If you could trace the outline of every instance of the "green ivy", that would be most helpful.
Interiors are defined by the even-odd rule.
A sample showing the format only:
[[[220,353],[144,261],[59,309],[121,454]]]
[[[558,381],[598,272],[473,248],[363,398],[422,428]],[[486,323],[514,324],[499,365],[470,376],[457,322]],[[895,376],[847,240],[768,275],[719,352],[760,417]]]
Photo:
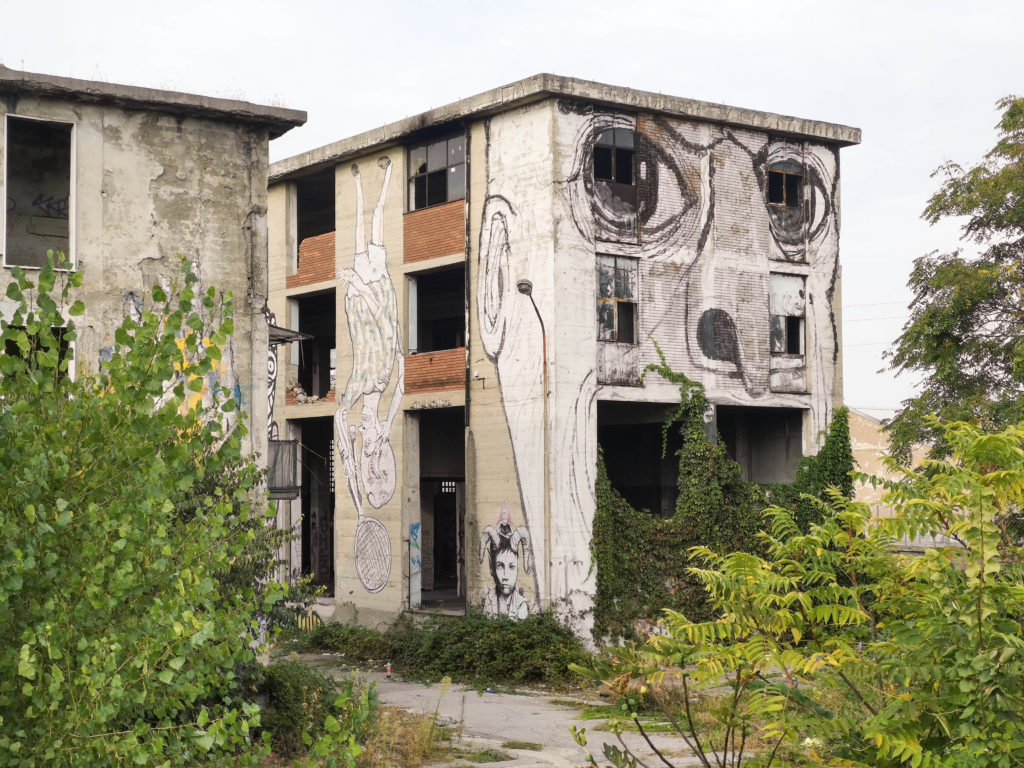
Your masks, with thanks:
[[[819,456],[801,459],[795,483],[762,485],[743,481],[740,466],[729,457],[722,439],[709,440],[705,419],[708,402],[702,386],[670,368],[657,344],[661,363],[649,365],[644,373],[653,372],[680,386],[680,404],[667,418],[663,427],[663,452],[667,447],[671,428],[679,430],[684,442],[679,450],[678,497],[674,516],[662,518],[632,507],[610,483],[603,457],[599,452],[592,552],[597,571],[593,632],[595,639],[634,636],[637,622],[655,621],[665,608],[683,612],[697,620],[710,616],[703,587],[690,572],[688,548],[700,545],[719,552],[742,551],[760,554],[764,547],[758,534],[764,529],[763,510],[772,505],[799,506],[804,531],[819,507],[800,494],[826,499],[825,488],[835,485],[847,498],[852,497],[852,457],[846,408],[838,409]]]

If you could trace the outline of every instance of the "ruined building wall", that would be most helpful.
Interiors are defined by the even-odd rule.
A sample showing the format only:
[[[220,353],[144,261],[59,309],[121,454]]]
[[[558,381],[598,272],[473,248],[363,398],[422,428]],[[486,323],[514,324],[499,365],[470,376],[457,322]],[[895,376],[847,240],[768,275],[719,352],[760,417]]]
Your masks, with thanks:
[[[113,348],[113,331],[127,314],[135,313],[154,285],[169,285],[179,271],[178,253],[194,263],[202,285],[233,291],[235,304],[234,333],[224,351],[224,361],[209,378],[228,388],[251,417],[248,447],[262,454],[266,449],[267,391],[266,327],[263,314],[267,293],[266,230],[268,130],[212,120],[22,95],[0,103],[0,154],[8,151],[9,116],[20,118],[19,126],[70,126],[66,167],[71,181],[47,188],[45,172],[38,176],[39,190],[6,190],[8,249],[4,263],[32,264],[33,240],[38,243],[40,264],[47,247],[55,247],[53,233],[60,233],[84,282],[77,296],[87,304],[74,350],[77,369],[95,369]],[[10,272],[2,271],[0,282],[8,281]]]

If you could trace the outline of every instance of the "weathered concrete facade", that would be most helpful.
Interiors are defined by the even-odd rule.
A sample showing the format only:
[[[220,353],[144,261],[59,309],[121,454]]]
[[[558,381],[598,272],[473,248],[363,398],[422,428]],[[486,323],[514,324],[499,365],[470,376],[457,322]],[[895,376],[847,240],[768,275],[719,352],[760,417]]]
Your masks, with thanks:
[[[234,101],[0,69],[0,161],[5,167],[6,224],[0,284],[7,285],[13,265],[33,269],[45,263],[47,248],[65,252],[84,279],[76,294],[87,305],[73,346],[76,369],[95,369],[113,347],[113,332],[126,315],[137,311],[154,284],[169,284],[180,268],[179,253],[195,264],[202,284],[233,292],[235,332],[228,343],[217,380],[231,389],[250,417],[249,449],[265,456],[267,448],[267,276],[266,191],[269,140],[304,122],[306,113]]]
[[[662,352],[671,367],[706,386],[722,437],[750,480],[791,480],[798,457],[814,450],[841,392],[839,293],[839,148],[860,141],[856,129],[540,75],[275,164],[270,170],[271,309],[305,334],[330,333],[330,342],[294,344],[278,392],[278,424],[311,450],[302,463],[320,462],[291,511],[303,537],[293,550],[293,570],[312,573],[333,591],[338,606],[353,605],[364,619],[422,605],[460,609],[467,604],[516,619],[550,605],[585,632],[594,589],[590,552],[597,450],[601,445],[614,483],[636,504],[661,514],[673,508],[674,469],[660,458],[660,423],[679,397],[678,386],[644,371]],[[328,263],[323,245],[333,238],[334,263]],[[312,367],[333,365],[336,380]]]

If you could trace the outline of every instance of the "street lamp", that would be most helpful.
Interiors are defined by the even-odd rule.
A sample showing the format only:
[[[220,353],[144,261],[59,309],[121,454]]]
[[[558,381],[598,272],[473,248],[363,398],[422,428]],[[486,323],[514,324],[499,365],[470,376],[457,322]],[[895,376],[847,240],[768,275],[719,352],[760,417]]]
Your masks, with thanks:
[[[529,298],[539,321],[542,337],[543,381],[543,451],[544,493],[543,506],[544,522],[545,586],[547,602],[547,607],[551,606],[551,520],[549,500],[550,496],[550,462],[548,414],[548,363],[546,345],[546,329],[541,314],[532,295],[533,287],[532,282],[528,279],[521,279],[516,282],[517,291]]]

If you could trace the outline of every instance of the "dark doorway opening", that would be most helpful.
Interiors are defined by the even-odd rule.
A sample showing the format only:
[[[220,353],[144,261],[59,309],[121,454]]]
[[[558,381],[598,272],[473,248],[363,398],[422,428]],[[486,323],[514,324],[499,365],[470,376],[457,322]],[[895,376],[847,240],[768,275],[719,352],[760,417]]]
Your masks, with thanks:
[[[802,457],[803,431],[803,410],[794,408],[764,408],[716,405],[717,427],[730,457],[740,465],[743,479],[755,483],[793,483],[798,461]]]
[[[669,404],[598,401],[598,438],[609,479],[614,487],[632,507],[668,517],[673,515],[678,494],[678,458],[676,454],[683,442],[676,425],[669,430],[667,449],[662,457],[662,425],[675,406]]]
[[[420,480],[422,565],[420,603],[426,607],[465,608],[465,543],[464,539],[465,489],[464,407],[425,410],[419,414],[419,468]]]
[[[316,586],[323,586],[327,596],[334,596],[334,513],[335,503],[333,418],[298,419],[299,433],[301,477],[301,571],[303,576],[312,576],[312,583]]]

